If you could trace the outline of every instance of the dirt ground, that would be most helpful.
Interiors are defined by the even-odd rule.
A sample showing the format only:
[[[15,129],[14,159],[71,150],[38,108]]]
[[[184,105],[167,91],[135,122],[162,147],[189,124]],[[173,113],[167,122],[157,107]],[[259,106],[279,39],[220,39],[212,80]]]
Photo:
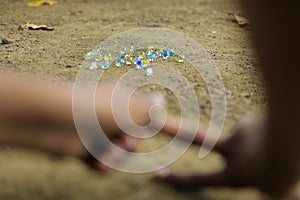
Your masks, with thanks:
[[[26,1],[8,0],[0,0],[0,37],[8,40],[9,44],[0,44],[0,73],[12,73],[18,76],[46,77],[54,82],[60,81],[73,82],[79,67],[83,62],[83,52],[92,49],[105,39],[118,33],[135,28],[148,27],[160,27],[167,28],[181,32],[194,39],[205,48],[220,71],[226,88],[227,98],[227,110],[224,131],[228,134],[241,117],[264,111],[267,104],[260,73],[256,68],[258,64],[255,58],[250,41],[250,30],[237,25],[230,13],[243,13],[235,0],[174,0],[170,1],[132,0],[83,0],[61,0],[58,5],[48,6],[43,6],[35,8],[26,7]],[[254,189],[243,189],[235,190],[227,188],[207,188],[188,193],[181,193],[166,186],[160,185],[152,181],[153,173],[138,175],[116,172],[109,174],[103,175],[89,169],[78,160],[72,158],[58,159],[42,153],[18,149],[2,148],[0,152],[0,199],[140,199],[208,199],[217,200],[234,199],[257,200],[270,198]],[[200,161],[197,156],[200,147],[193,147],[171,166],[172,170],[183,172],[206,172],[221,169],[224,165],[222,159],[217,155],[213,153]],[[180,71],[190,82],[194,83],[194,88],[200,103],[201,122],[204,126],[208,125],[210,118],[210,100],[206,89],[200,76],[196,76],[192,68],[185,64],[181,66],[174,65],[175,69]],[[168,99],[168,112],[178,114],[178,105],[172,94],[165,89],[153,86],[144,87],[144,91],[160,90]],[[44,24],[54,27],[53,31],[18,30],[18,26],[28,22],[36,24]],[[164,136],[158,136],[145,143],[141,150],[146,151],[152,149],[159,143],[163,143],[169,140]],[[105,79],[117,79],[126,69],[111,68],[105,72]]]

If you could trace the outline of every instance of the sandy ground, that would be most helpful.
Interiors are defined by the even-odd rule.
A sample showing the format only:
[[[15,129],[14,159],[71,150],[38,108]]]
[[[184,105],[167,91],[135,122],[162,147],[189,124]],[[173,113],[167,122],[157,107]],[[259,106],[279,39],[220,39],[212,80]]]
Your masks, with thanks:
[[[0,37],[9,40],[10,44],[0,44],[0,69],[2,73],[13,73],[19,76],[45,77],[55,82],[60,81],[73,82],[79,67],[83,62],[83,52],[92,49],[105,39],[118,33],[135,28],[146,27],[162,27],[172,29],[183,33],[192,38],[205,48],[219,69],[227,91],[227,115],[224,132],[230,133],[235,124],[241,117],[263,111],[267,105],[260,73],[256,68],[257,64],[249,39],[250,31],[237,25],[229,13],[242,13],[236,2],[232,0],[189,0],[185,1],[115,0],[89,0],[81,1],[61,0],[58,5],[33,8],[26,7],[26,1],[6,0],[0,0]],[[165,186],[160,185],[151,181],[153,174],[134,175],[117,172],[105,175],[101,175],[89,169],[78,160],[71,158],[60,160],[41,153],[29,151],[4,148],[0,150],[0,199],[141,199],[225,199],[270,199],[254,189],[233,190],[226,188],[213,189],[208,188],[188,193],[181,193]],[[199,147],[193,147],[181,158],[171,166],[171,169],[183,172],[206,172],[223,168],[222,159],[217,155],[212,153],[202,161],[197,158]],[[191,67],[187,63],[181,66],[174,64],[174,68],[179,71],[194,85],[194,89],[200,102],[201,122],[204,126],[208,125],[210,117],[210,100],[205,86],[200,76],[196,75]],[[168,111],[177,115],[179,111],[177,102],[172,94],[164,88],[153,86],[144,87],[144,91],[160,90],[168,99]],[[28,22],[38,24],[44,24],[54,27],[54,31],[17,30],[20,25]],[[141,147],[141,151],[149,151],[169,140],[163,136],[156,136]],[[105,72],[104,79],[116,79],[127,70],[112,68]]]

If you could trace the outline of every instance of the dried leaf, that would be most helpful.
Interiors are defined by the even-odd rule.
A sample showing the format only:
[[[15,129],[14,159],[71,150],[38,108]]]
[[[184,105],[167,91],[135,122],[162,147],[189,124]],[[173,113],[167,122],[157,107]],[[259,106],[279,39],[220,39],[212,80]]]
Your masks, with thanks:
[[[21,25],[20,24],[19,29],[24,30],[47,30],[51,31],[55,29],[53,27],[49,27],[45,25],[41,25],[29,24],[23,24],[25,25]]]
[[[53,5],[58,4],[58,1],[33,1],[26,4],[28,7],[38,7],[44,5]]]
[[[233,14],[234,17],[237,23],[241,26],[245,26],[250,25],[250,23],[248,19],[240,16],[236,14]]]

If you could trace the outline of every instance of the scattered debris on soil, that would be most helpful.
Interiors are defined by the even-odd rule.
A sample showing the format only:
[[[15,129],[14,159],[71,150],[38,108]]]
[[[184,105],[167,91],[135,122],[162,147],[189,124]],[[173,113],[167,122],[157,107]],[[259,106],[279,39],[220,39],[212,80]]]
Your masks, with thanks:
[[[44,5],[53,5],[58,4],[58,1],[44,1],[40,0],[42,1],[33,1],[26,4],[28,7],[38,7]]]
[[[235,20],[238,24],[238,25],[243,26],[249,26],[250,24],[249,20],[246,18],[236,14],[233,14],[233,16]]]
[[[0,40],[1,43],[0,44],[3,45],[9,44],[13,42],[5,38],[1,38],[1,42]]]
[[[19,30],[44,30],[51,31],[55,29],[52,27],[48,27],[47,25],[43,25],[27,24],[23,24],[25,25],[20,25],[19,28]]]

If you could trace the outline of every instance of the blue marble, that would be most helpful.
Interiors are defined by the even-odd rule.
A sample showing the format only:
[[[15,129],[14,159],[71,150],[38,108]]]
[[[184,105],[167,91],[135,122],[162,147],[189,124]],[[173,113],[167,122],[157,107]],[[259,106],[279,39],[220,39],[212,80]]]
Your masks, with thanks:
[[[166,59],[169,57],[168,53],[169,52],[165,51],[163,53],[163,58]]]
[[[106,61],[102,63],[102,69],[103,69],[107,70],[110,66],[110,65],[109,61]]]
[[[143,60],[137,60],[136,63],[137,69],[142,69],[143,65]]]

